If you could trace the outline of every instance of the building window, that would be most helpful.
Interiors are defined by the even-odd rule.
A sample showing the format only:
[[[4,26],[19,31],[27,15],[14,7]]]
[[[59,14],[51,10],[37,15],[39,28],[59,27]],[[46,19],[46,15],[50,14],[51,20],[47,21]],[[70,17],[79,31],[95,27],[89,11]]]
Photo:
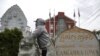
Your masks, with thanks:
[[[53,24],[50,24],[50,29],[53,30]]]
[[[21,25],[23,25],[23,22],[20,22],[22,23],[18,23]]]
[[[68,25],[69,30],[71,27],[71,25]]]
[[[14,15],[14,18],[18,17],[16,16],[18,15]]]
[[[10,16],[9,15],[8,20],[11,20],[13,18]]]
[[[16,18],[17,16],[17,12],[14,12],[13,17]]]
[[[1,20],[0,22],[0,28],[1,26]]]
[[[5,27],[9,26],[7,25],[9,24],[4,24]]]
[[[67,27],[65,22],[64,19],[59,19],[57,23],[57,33],[60,33],[66,29]]]
[[[21,29],[24,29],[24,26],[21,26]]]
[[[8,24],[8,22],[9,21],[5,20],[5,23]]]

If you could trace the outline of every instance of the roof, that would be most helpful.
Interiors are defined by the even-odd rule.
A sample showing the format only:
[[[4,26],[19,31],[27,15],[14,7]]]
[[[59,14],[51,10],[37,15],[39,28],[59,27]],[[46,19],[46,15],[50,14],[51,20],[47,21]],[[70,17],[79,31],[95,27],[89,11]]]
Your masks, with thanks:
[[[90,33],[94,33],[93,32],[82,28],[80,28],[76,26],[75,27],[68,29],[67,29],[61,33],[65,32],[69,32],[78,31],[82,31]]]
[[[76,21],[67,16],[65,16],[64,12],[58,12],[58,15],[55,15],[56,20],[57,19],[60,17],[62,17],[68,20],[75,22]],[[53,17],[51,17],[51,21],[52,20],[55,18]],[[50,18],[46,20],[46,21],[50,20]]]

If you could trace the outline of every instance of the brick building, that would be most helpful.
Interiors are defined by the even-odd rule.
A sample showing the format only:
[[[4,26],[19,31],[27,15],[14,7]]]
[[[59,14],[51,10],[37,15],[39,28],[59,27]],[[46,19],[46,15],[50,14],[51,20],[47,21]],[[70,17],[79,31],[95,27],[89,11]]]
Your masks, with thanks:
[[[66,16],[65,16],[64,12],[58,12],[58,15],[55,15],[55,17],[52,17],[46,20],[46,25],[45,25],[48,32],[49,32],[52,36],[55,31],[55,34],[59,34],[65,30],[65,29],[69,29],[74,27],[76,22],[70,18]]]

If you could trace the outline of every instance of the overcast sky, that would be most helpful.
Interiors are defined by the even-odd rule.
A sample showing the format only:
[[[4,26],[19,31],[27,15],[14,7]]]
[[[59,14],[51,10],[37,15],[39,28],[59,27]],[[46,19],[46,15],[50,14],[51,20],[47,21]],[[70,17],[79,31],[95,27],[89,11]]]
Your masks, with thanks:
[[[23,11],[28,21],[28,26],[30,26],[33,31],[35,27],[34,25],[36,24],[32,22],[35,20],[37,19],[35,18],[41,18],[45,19],[49,18],[49,11],[51,11],[51,14],[53,17],[54,13],[54,9],[55,11],[56,16],[59,11],[65,12],[65,15],[71,17],[73,19],[75,19],[77,22],[77,26],[79,25],[78,22],[79,22],[78,20],[79,18],[77,18],[79,17],[73,18],[74,8],[76,12],[77,15],[77,11],[78,7],[80,11],[80,27],[84,28],[89,30],[100,29],[100,0],[0,0],[0,17],[4,16],[3,15],[6,11],[6,10],[15,4],[17,4]]]

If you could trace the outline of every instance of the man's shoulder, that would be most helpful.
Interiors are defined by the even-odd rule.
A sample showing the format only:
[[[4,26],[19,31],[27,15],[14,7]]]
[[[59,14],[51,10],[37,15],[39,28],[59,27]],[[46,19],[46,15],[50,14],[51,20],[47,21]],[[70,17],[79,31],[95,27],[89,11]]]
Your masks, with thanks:
[[[35,29],[34,33],[40,33],[47,30],[45,28],[44,26],[39,26]]]
[[[41,30],[45,29],[45,26],[38,26],[37,29]]]

